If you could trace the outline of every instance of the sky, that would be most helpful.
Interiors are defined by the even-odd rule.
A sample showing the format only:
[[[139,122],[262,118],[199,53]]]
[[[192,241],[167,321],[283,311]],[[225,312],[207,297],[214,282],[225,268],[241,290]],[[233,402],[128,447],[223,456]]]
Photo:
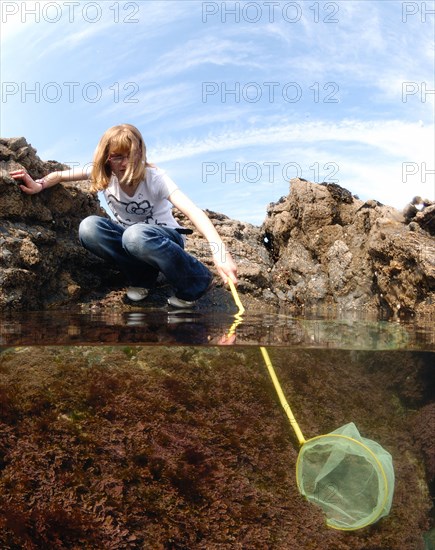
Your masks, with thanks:
[[[258,226],[265,220],[268,204],[289,193],[291,178],[301,177],[314,182],[338,183],[363,200],[372,199],[402,209],[416,194],[435,201],[434,118],[435,76],[434,45],[435,1],[378,0],[201,2],[196,0],[89,1],[2,1],[1,8],[1,137],[25,136],[43,160],[56,160],[78,168],[89,164],[101,135],[110,127],[127,121],[140,129],[147,145],[148,160],[164,169],[197,205]]]

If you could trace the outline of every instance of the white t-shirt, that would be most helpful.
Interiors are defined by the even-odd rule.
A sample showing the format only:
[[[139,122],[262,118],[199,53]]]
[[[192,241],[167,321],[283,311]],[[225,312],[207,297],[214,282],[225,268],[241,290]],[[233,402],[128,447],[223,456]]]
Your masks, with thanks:
[[[117,222],[125,227],[138,223],[145,223],[155,225],[161,225],[169,227],[180,227],[172,214],[172,206],[168,199],[171,193],[178,188],[174,181],[167,175],[165,171],[158,168],[146,167],[146,179],[140,182],[136,189],[135,194],[131,197],[124,192],[119,184],[118,180],[114,174],[108,186],[103,192],[107,203]]]

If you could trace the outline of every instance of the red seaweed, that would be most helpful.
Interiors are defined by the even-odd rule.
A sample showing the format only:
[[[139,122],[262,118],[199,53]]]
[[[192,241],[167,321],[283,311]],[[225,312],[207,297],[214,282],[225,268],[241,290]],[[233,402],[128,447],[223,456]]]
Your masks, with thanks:
[[[405,550],[421,548],[423,532],[429,528],[430,496],[424,481],[423,459],[434,460],[428,424],[416,438],[423,418],[429,418],[426,388],[418,383],[420,369],[426,369],[424,359],[420,365],[410,354],[377,353],[375,369],[368,354],[327,350],[270,350],[282,384],[307,437],[326,433],[353,419],[364,436],[377,440],[393,454],[397,481],[392,514],[371,527],[351,534],[327,529],[321,511],[298,495],[295,478],[297,443],[276,399],[256,348],[235,351],[205,348],[36,348],[4,351],[0,357],[0,545],[2,549],[73,548],[106,549],[258,549]],[[414,403],[406,390],[407,405],[421,407],[421,418],[401,404],[396,385],[406,374],[409,388],[415,381]]]

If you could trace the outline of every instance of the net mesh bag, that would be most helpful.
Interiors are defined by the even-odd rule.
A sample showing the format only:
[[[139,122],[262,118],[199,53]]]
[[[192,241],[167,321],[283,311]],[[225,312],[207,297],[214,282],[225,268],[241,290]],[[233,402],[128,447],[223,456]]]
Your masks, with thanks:
[[[394,489],[394,471],[391,455],[374,441],[361,437],[354,423],[349,423],[333,432],[307,440],[301,447],[298,457],[296,469],[297,484],[301,493],[309,500],[322,508],[327,518],[327,525],[336,529],[352,530],[364,527],[387,515],[391,507]]]

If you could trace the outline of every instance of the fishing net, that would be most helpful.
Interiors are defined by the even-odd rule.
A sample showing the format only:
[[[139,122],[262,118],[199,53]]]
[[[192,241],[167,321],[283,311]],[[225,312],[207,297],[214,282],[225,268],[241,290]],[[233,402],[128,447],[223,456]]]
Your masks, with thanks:
[[[391,455],[376,442],[362,437],[354,423],[349,423],[330,433],[310,439],[302,445],[297,459],[296,476],[299,490],[308,500],[320,506],[326,515],[328,526],[338,529],[351,530],[362,528],[373,523],[389,513],[391,507],[394,488],[394,472]]]
[[[376,442],[361,437],[354,423],[349,423],[326,435],[321,435],[308,440],[305,439],[285,397],[265,347],[260,347],[264,359],[278,396],[301,446],[298,456],[296,468],[296,477],[299,490],[308,500],[320,506],[325,514],[327,525],[335,529],[348,530],[356,530],[370,525],[389,513],[394,491],[394,471],[391,455]]]
[[[280,401],[293,429],[301,447],[298,455],[296,467],[296,477],[299,490],[308,500],[320,506],[326,516],[326,522],[329,527],[342,530],[356,530],[370,525],[389,513],[393,498],[395,479],[392,459],[391,455],[376,442],[362,437],[354,423],[349,423],[326,435],[320,435],[306,441],[286,399],[267,351],[264,347],[260,346],[260,350]],[[234,333],[244,311],[233,282],[228,280],[235,302],[240,309],[232,328]]]

